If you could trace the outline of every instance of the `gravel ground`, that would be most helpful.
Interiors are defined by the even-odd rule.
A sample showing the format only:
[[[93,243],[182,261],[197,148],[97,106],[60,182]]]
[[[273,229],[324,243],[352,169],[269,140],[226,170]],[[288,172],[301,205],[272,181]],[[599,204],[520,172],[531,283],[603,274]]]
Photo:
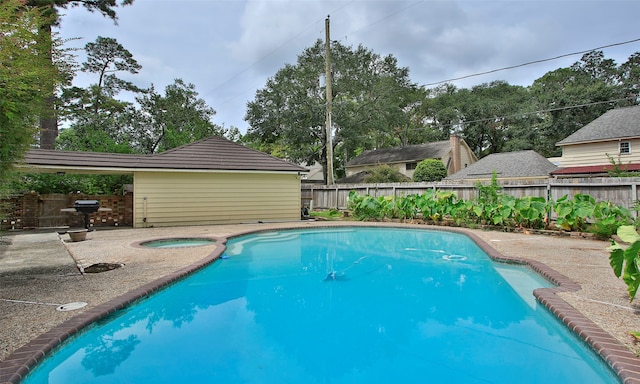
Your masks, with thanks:
[[[328,224],[324,222],[303,222],[298,223],[226,225],[171,228],[98,230],[89,233],[83,242],[68,242],[68,236],[50,232],[4,234],[0,240],[0,362],[35,337],[60,324],[71,317],[206,257],[220,244],[188,248],[154,249],[138,247],[137,242],[168,237],[206,237],[221,238],[241,232],[286,227],[311,227]],[[505,256],[526,258],[542,262],[578,283],[583,288],[575,292],[563,292],[559,294],[568,303],[636,353],[640,353],[640,347],[635,345],[629,331],[640,331],[640,302],[629,303],[625,284],[615,277],[608,263],[607,242],[580,238],[475,230],[469,230]],[[80,273],[80,270],[96,263],[124,264],[123,267],[100,273]],[[87,302],[87,307],[67,312],[55,310],[58,305],[74,302]]]

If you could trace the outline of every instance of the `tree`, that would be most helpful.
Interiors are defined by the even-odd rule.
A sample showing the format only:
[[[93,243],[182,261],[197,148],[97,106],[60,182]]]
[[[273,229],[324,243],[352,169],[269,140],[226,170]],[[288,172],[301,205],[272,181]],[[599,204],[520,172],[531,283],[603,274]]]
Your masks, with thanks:
[[[640,103],[640,52],[636,52],[630,56],[628,60],[619,67],[619,79],[621,84],[623,96],[630,98],[626,101],[631,105]]]
[[[82,6],[91,12],[97,11],[115,21],[117,20],[116,13],[113,8],[117,6],[116,0],[26,0],[21,2],[26,6],[44,10],[47,21],[39,26],[39,32],[40,36],[38,40],[42,52],[49,52],[49,61],[53,64],[54,58],[52,42],[52,26],[59,24],[59,16],[58,9],[62,8]],[[53,149],[55,139],[58,134],[58,123],[55,108],[55,87],[51,85],[42,89],[41,100],[43,101],[44,107],[40,114],[40,146],[43,148]],[[122,0],[120,4],[124,6],[132,4],[134,0]]]
[[[446,168],[442,161],[437,159],[426,159],[419,162],[414,172],[413,177],[413,181],[418,182],[434,182],[439,181],[446,177],[448,173]]]
[[[64,90],[61,99],[63,103],[62,114],[70,123],[70,127],[62,131],[56,142],[58,149],[78,151],[89,151],[119,153],[128,153],[133,151],[130,145],[131,140],[130,127],[134,109],[133,103],[121,101],[114,98],[122,91],[145,92],[130,82],[122,80],[117,76],[117,72],[124,71],[133,74],[137,74],[141,67],[134,58],[132,54],[114,39],[110,38],[98,37],[95,43],[87,43],[85,47],[87,54],[87,59],[82,66],[82,71],[97,74],[97,83],[90,85],[87,89],[75,87]]]
[[[215,110],[207,105],[205,101],[199,97],[194,84],[186,84],[182,79],[176,79],[173,84],[166,86],[164,96],[157,94],[152,86],[149,92],[136,99],[140,105],[140,109],[134,119],[131,130],[132,142],[139,152],[149,154],[163,151],[214,135],[222,136],[226,133],[237,134],[234,128],[227,130],[213,123],[212,119],[215,114]]]
[[[14,162],[20,158],[33,142],[37,129],[37,117],[42,113],[41,90],[59,82],[59,72],[49,59],[49,53],[43,50],[42,37],[38,31],[50,21],[40,8],[24,9],[20,0],[7,0],[0,2],[0,180],[5,180]],[[53,44],[54,49],[59,44]]]
[[[98,82],[94,91],[94,103],[93,110],[97,115],[100,105],[104,93],[106,97],[112,98],[118,93],[123,90],[137,92],[143,91],[132,83],[118,78],[114,73],[123,71],[133,74],[137,74],[142,67],[137,63],[132,54],[113,38],[107,38],[99,36],[94,43],[88,43],[85,47],[87,54],[87,60],[82,67],[82,71],[99,74]]]
[[[535,81],[530,88],[536,104],[537,109],[547,111],[540,114],[541,122],[537,125],[538,137],[545,139],[535,149],[544,156],[560,156],[560,149],[555,146],[557,142],[565,138],[606,112],[607,110],[619,105],[625,105],[615,101],[624,97],[624,92],[620,85],[619,78],[619,71],[613,60],[605,59],[601,51],[593,51],[582,56],[581,60],[575,63],[569,68],[562,68],[549,72]]]
[[[333,128],[335,133],[332,141],[336,155],[336,169],[340,169],[340,165],[364,150],[397,145],[402,141],[397,129],[410,125],[409,110],[418,97],[417,87],[409,81],[408,69],[398,67],[396,59],[392,56],[383,57],[361,46],[355,48],[346,46],[334,41],[331,45],[332,70]],[[304,50],[294,65],[288,64],[268,80],[264,88],[257,91],[254,101],[249,102],[245,119],[250,125],[246,138],[254,146],[272,146],[279,149],[282,155],[292,161],[311,164],[317,161],[322,164],[326,173],[327,157],[325,119],[326,103],[323,90],[318,80],[325,70],[324,43],[319,40],[311,47]]]

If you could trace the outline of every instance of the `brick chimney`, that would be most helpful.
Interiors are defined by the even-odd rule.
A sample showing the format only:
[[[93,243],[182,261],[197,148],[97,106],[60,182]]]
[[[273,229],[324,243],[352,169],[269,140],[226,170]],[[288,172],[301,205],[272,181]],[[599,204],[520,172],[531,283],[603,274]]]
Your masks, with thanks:
[[[452,165],[449,171],[449,175],[455,173],[461,170],[461,138],[456,134],[450,134],[450,141],[451,153]]]

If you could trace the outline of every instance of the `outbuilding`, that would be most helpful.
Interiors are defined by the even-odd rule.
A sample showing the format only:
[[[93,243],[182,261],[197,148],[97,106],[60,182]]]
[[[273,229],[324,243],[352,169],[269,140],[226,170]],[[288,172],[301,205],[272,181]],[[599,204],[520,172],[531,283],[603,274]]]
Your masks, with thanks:
[[[134,227],[149,227],[221,224],[252,222],[300,220],[301,208],[300,178],[308,170],[303,167],[235,143],[219,136],[214,136],[158,154],[144,155],[59,151],[40,149],[30,149],[18,167],[21,171],[90,174],[133,174],[133,216]]]

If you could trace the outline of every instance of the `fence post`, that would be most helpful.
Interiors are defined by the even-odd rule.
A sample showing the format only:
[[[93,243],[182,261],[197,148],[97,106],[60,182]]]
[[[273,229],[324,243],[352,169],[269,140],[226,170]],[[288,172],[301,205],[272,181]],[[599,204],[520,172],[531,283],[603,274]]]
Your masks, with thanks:
[[[636,219],[638,218],[638,212],[634,209],[633,208],[637,200],[637,184],[638,183],[635,182],[631,183],[631,196],[632,198],[628,205],[632,208],[632,214],[635,220]]]

